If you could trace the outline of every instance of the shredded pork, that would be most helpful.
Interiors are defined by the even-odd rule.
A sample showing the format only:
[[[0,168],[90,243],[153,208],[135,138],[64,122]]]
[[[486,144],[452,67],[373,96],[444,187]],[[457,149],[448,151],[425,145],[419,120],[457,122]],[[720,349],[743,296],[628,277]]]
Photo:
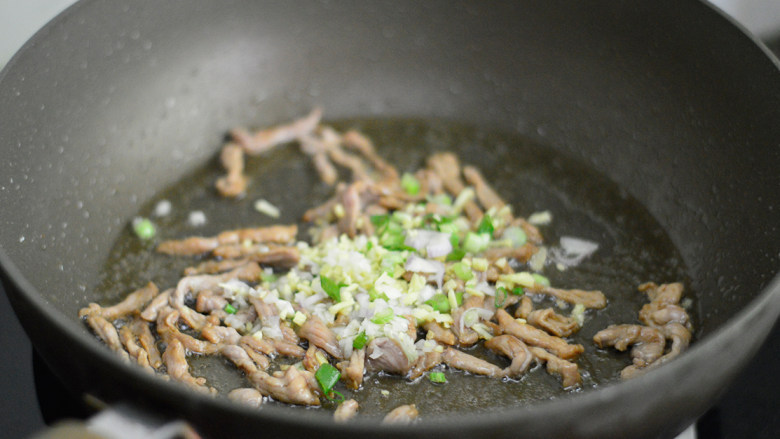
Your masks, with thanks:
[[[514,213],[475,165],[464,165],[453,152],[436,152],[417,171],[401,172],[381,157],[370,139],[353,129],[343,133],[321,123],[322,111],[316,110],[291,123],[252,132],[242,128],[233,129],[219,157],[226,173],[215,182],[216,191],[224,197],[242,198],[252,178],[245,174],[244,159],[296,141],[325,184],[333,185],[333,197],[303,214],[312,242],[298,241],[298,225],[288,224],[230,229],[212,236],[173,237],[156,242],[157,257],[192,258],[179,281],[162,291],[151,281],[111,307],[90,303],[78,312],[88,326],[109,348],[153,374],[165,375],[203,393],[215,393],[205,377],[193,377],[187,358],[196,355],[218,355],[245,378],[245,385],[228,392],[228,398],[256,408],[268,400],[317,407],[339,387],[355,396],[339,403],[333,418],[342,423],[356,416],[361,392],[376,373],[414,381],[435,372],[463,373],[508,380],[521,379],[535,362],[546,365],[547,372],[560,376],[564,390],[582,386],[577,360],[585,348],[566,339],[579,331],[583,321],[559,312],[569,305],[599,311],[609,304],[602,291],[554,288],[542,274],[547,265],[532,262],[546,252],[540,229]],[[646,283],[639,287],[651,300],[639,313],[640,324],[613,325],[596,334],[594,341],[600,348],[631,349],[632,364],[623,370],[623,378],[639,375],[674,358],[690,344],[691,319],[680,303],[683,285]],[[410,423],[420,415],[415,405],[403,405],[386,414],[383,423]],[[511,362],[503,368],[477,355],[469,349],[480,344]],[[337,373],[335,388],[325,388],[319,374],[327,363]],[[534,308],[534,302],[548,296],[558,301],[557,307]],[[512,227],[526,235],[521,242],[505,238]],[[340,182],[340,169],[352,179]]]

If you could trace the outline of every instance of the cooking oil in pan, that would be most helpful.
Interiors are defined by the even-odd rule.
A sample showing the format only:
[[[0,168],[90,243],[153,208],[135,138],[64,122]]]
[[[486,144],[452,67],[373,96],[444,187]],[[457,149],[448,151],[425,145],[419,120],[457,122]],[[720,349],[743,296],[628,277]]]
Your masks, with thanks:
[[[554,286],[562,288],[599,289],[608,297],[608,306],[602,310],[587,310],[585,324],[570,340],[585,346],[585,352],[576,360],[584,380],[580,392],[618,381],[619,371],[630,363],[629,354],[597,349],[592,341],[593,334],[611,324],[637,322],[637,312],[647,300],[636,288],[645,281],[664,282],[687,281],[681,257],[661,227],[645,208],[603,175],[551,148],[515,134],[483,130],[467,125],[443,121],[396,119],[334,121],[336,129],[357,128],[373,140],[379,152],[401,171],[412,171],[424,165],[424,159],[434,151],[451,150],[458,154],[462,164],[475,164],[496,190],[514,208],[514,214],[526,217],[535,212],[549,211],[553,222],[540,228],[548,246],[556,246],[561,236],[572,236],[599,243],[598,250],[576,266],[561,270],[549,263],[544,272]],[[212,236],[225,229],[299,222],[304,211],[327,200],[333,189],[320,182],[311,162],[292,145],[283,146],[259,157],[248,158],[246,172],[252,178],[246,196],[239,200],[219,198],[212,186],[222,172],[216,154],[212,161],[168,188],[144,206],[138,215],[153,218],[158,228],[157,240],[180,238],[193,235]],[[559,379],[537,366],[519,380],[492,379],[446,369],[447,384],[433,384],[424,377],[414,382],[385,374],[368,374],[360,391],[341,389],[345,396],[359,400],[362,415],[382,415],[400,404],[415,403],[423,416],[456,411],[489,411],[508,406],[531,404],[540,400],[562,397],[572,392],[563,390]],[[162,289],[174,286],[186,266],[193,265],[192,259],[168,257],[154,253],[154,243],[144,243],[129,231],[120,237],[109,256],[96,291],[105,304],[115,303],[128,293],[152,280]],[[249,384],[232,364],[218,357],[201,357],[191,360],[194,376],[206,376],[210,385],[223,392]],[[257,212],[252,204],[262,198],[281,208],[281,216],[273,219]],[[504,367],[509,361],[478,346],[468,352]],[[167,216],[153,216],[154,207],[163,199],[173,204]],[[191,213],[202,212],[207,221],[202,225],[192,225]],[[301,224],[300,238],[306,237],[306,226]]]

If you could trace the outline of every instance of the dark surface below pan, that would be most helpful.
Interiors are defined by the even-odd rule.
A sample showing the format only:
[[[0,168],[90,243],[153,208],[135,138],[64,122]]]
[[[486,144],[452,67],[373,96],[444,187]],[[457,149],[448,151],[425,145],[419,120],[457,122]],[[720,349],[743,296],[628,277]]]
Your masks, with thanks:
[[[93,1],[74,7],[39,34],[9,65],[0,81],[3,152],[2,264],[10,298],[27,332],[46,360],[71,388],[91,391],[109,400],[124,399],[194,420],[207,431],[237,433],[260,428],[270,435],[350,434],[399,435],[525,435],[657,437],[675,433],[704,412],[755,350],[777,317],[778,198],[780,83],[776,64],[726,20],[697,2],[656,2],[639,4],[540,2],[502,4],[483,9],[473,4],[308,4],[294,11],[285,3],[246,3],[240,12],[229,3],[193,2],[178,10],[176,4],[125,5]],[[517,411],[423,423],[410,431],[363,424],[338,428],[315,416],[295,420],[283,411],[251,412],[200,398],[125,368],[86,333],[68,312],[85,299],[112,242],[139,205],[209,156],[229,125],[279,121],[304,111],[315,102],[323,104],[334,118],[363,115],[445,118],[509,130],[534,137],[598,170],[642,203],[667,232],[682,255],[702,308],[701,341],[679,360],[639,380]]]

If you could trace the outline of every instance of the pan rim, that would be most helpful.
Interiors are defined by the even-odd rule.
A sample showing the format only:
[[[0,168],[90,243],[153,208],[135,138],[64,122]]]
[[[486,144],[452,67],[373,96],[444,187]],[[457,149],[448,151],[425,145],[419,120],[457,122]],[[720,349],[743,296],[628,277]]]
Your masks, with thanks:
[[[448,419],[444,416],[432,418],[411,426],[382,426],[390,432],[415,432],[456,430],[500,423],[499,416],[508,412],[521,413],[523,418],[549,412],[566,413],[573,404],[587,406],[596,405],[608,400],[617,400],[621,396],[645,386],[645,382],[660,381],[673,375],[717,344],[721,334],[747,322],[764,308],[773,309],[775,323],[780,313],[780,274],[776,274],[761,292],[733,316],[690,348],[683,356],[665,367],[630,382],[612,384],[580,394],[571,395],[552,401],[542,401],[518,408],[506,407],[496,414],[459,416],[454,419]],[[8,295],[17,293],[32,303],[71,338],[78,341],[93,354],[112,364],[126,377],[147,382],[164,390],[172,395],[190,398],[197,394],[181,386],[149,377],[138,368],[128,367],[103,345],[77,326],[76,322],[54,308],[21,272],[0,243],[0,271],[13,285],[7,289],[15,289]],[[323,416],[301,417],[289,416],[295,412],[283,407],[267,407],[258,412],[222,399],[212,399],[201,395],[194,398],[200,403],[260,417],[273,421],[283,421],[292,425],[304,424],[313,427],[327,425],[346,432],[363,431],[366,427],[376,428],[376,422],[360,421],[354,424],[341,425],[330,422]],[[17,51],[0,73],[0,83],[11,71],[19,56],[37,44],[51,29],[81,8],[91,4],[94,0],[80,0],[67,8],[42,28]],[[761,48],[779,71],[780,61],[760,41],[732,19],[713,5],[707,5],[741,29],[743,33]],[[506,424],[518,422],[516,418]]]

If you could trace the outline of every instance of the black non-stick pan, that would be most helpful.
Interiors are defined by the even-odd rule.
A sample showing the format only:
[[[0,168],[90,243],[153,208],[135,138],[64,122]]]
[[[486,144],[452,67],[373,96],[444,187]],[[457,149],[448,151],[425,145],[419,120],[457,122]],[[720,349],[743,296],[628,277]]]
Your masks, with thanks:
[[[502,3],[406,2],[257,2],[250,1],[126,2],[93,0],[77,3],[40,31],[0,74],[0,262],[9,298],[37,350],[73,391],[89,393],[109,402],[125,402],[165,416],[187,420],[207,436],[274,436],[583,437],[668,437],[682,430],[713,403],[760,345],[780,313],[780,287],[777,277],[780,242],[780,75],[777,61],[735,25],[705,4],[694,1],[614,2],[523,1]],[[407,426],[380,426],[370,419],[336,426],[325,412],[269,406],[257,411],[199,395],[125,365],[95,339],[77,319],[76,310],[91,300],[106,301],[100,282],[113,247],[132,217],[160,192],[211,162],[230,126],[266,126],[301,114],[320,104],[329,120],[431,120],[515,135],[590,169],[649,216],[678,254],[697,310],[696,342],[686,354],[665,366],[632,381],[475,414],[466,407]],[[501,169],[523,168],[522,154],[512,155],[512,142]],[[489,165],[496,151],[485,145],[481,164]],[[512,188],[505,178],[498,186]]]

